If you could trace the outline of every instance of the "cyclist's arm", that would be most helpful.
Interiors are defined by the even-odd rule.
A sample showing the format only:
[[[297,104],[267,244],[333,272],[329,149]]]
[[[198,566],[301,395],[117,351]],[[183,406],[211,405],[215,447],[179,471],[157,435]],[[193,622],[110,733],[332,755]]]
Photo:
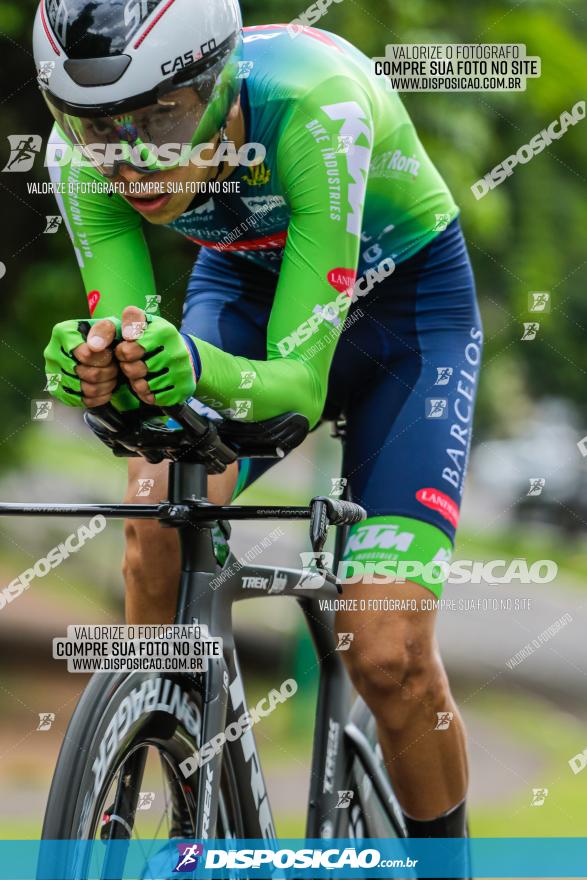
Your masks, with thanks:
[[[263,420],[292,409],[306,415],[312,426],[320,419],[326,395],[329,369],[350,300],[335,287],[341,276],[354,276],[358,262],[363,208],[373,134],[372,117],[366,96],[355,81],[339,76],[324,83],[297,103],[280,137],[278,152],[278,170],[291,211],[287,242],[267,332],[267,361],[260,361],[232,356],[194,336],[202,367],[196,396],[233,409],[235,401],[246,399],[252,401],[245,420]],[[337,173],[329,173],[324,152],[334,153],[338,134],[346,132],[354,136],[355,144],[348,156],[336,154]],[[324,319],[313,333],[306,322],[317,319],[316,310],[336,301],[339,297],[338,325]],[[317,141],[308,128],[315,121],[326,131],[328,140]],[[240,390],[244,371],[256,373],[250,390]],[[324,110],[325,106],[338,108],[330,110],[335,120]],[[340,195],[336,202],[337,185]]]
[[[61,167],[50,167],[51,180],[56,187],[56,198],[71,237],[80,268],[91,314],[96,318],[120,315],[125,306],[134,305],[145,309],[147,296],[155,295],[155,284],[149,252],[143,235],[141,218],[121,196],[91,189],[95,185],[103,186],[108,181],[92,168],[81,168],[68,164]],[[49,143],[67,145],[55,126]]]

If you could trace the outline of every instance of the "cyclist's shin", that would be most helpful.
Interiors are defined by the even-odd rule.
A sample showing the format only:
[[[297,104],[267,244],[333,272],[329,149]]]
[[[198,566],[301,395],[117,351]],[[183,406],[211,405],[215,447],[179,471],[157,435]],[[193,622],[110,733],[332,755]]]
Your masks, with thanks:
[[[466,809],[466,800],[463,801],[437,818],[429,820],[418,820],[403,814],[408,838],[461,838],[466,839],[468,835]],[[471,875],[469,849],[467,842],[463,839],[463,845],[458,847],[451,869],[454,869],[454,878],[469,878]]]

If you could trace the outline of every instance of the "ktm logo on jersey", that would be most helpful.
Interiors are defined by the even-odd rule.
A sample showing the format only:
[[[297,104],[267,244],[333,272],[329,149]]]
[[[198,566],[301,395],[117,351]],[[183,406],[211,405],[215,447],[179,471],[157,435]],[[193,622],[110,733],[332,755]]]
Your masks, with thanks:
[[[271,169],[267,168],[264,162],[263,163],[250,167],[248,174],[243,177],[243,180],[250,186],[261,186],[266,184],[269,182],[271,175]]]

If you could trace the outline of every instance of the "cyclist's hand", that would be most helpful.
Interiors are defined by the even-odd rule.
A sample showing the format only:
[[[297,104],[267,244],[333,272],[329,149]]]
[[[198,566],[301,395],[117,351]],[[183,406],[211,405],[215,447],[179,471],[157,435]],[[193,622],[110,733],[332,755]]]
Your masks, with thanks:
[[[117,384],[118,368],[109,347],[119,334],[120,323],[116,318],[87,321],[90,325],[87,342],[79,326],[85,322],[78,320],[71,320],[59,323],[53,329],[51,339],[44,353],[47,378],[47,387],[53,396],[67,405],[76,406],[97,406],[109,401]]]
[[[184,402],[195,393],[196,379],[190,355],[181,333],[168,321],[160,317],[147,314],[135,307],[129,306],[122,313],[122,336],[124,341],[116,347],[115,352],[122,371],[135,394],[147,405],[170,406]]]
[[[84,404],[89,407],[102,405],[109,402],[117,385],[118,367],[112,351],[110,347],[114,341],[119,330],[120,324],[109,319],[101,319],[92,325],[86,340],[74,350],[73,354],[79,364],[76,368],[76,372],[81,381],[81,391]]]

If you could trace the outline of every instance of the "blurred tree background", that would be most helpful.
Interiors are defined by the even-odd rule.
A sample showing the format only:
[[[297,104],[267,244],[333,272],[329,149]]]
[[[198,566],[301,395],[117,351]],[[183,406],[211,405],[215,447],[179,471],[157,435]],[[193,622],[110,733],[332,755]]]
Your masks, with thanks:
[[[587,203],[585,195],[587,149],[584,126],[579,124],[478,202],[469,189],[474,182],[587,94],[587,26],[584,3],[572,0],[562,5],[546,0],[527,0],[523,3],[412,0],[408,3],[347,1],[333,4],[319,24],[348,38],[370,56],[382,55],[387,42],[525,42],[528,54],[542,57],[542,77],[528,81],[525,93],[411,94],[404,97],[423,141],[451,187],[460,206],[478,282],[487,341],[477,432],[506,430],[513,414],[526,410],[530,399],[554,393],[582,403],[585,395],[584,340],[587,317],[585,246]],[[3,234],[0,258],[7,268],[3,279],[2,384],[3,440],[18,432],[30,420],[30,399],[43,394],[42,351],[54,322],[85,313],[85,302],[76,263],[64,228],[57,235],[43,235],[45,215],[57,212],[52,196],[28,195],[27,181],[48,179],[40,160],[31,174],[1,175]],[[47,137],[52,123],[37,87],[30,43],[36,1],[4,0],[0,8],[4,63],[2,125],[4,133],[35,132]],[[164,229],[147,229],[165,315],[179,317],[185,285],[195,254],[193,245]],[[298,0],[270,0],[263,5],[247,0],[242,4],[245,24],[289,21],[302,11]],[[529,290],[551,290],[553,301],[551,315],[543,316],[540,337],[535,343],[520,343],[522,320],[528,320],[527,299]],[[17,453],[18,443],[3,444],[4,456]],[[0,146],[2,162],[8,156],[6,140]]]

